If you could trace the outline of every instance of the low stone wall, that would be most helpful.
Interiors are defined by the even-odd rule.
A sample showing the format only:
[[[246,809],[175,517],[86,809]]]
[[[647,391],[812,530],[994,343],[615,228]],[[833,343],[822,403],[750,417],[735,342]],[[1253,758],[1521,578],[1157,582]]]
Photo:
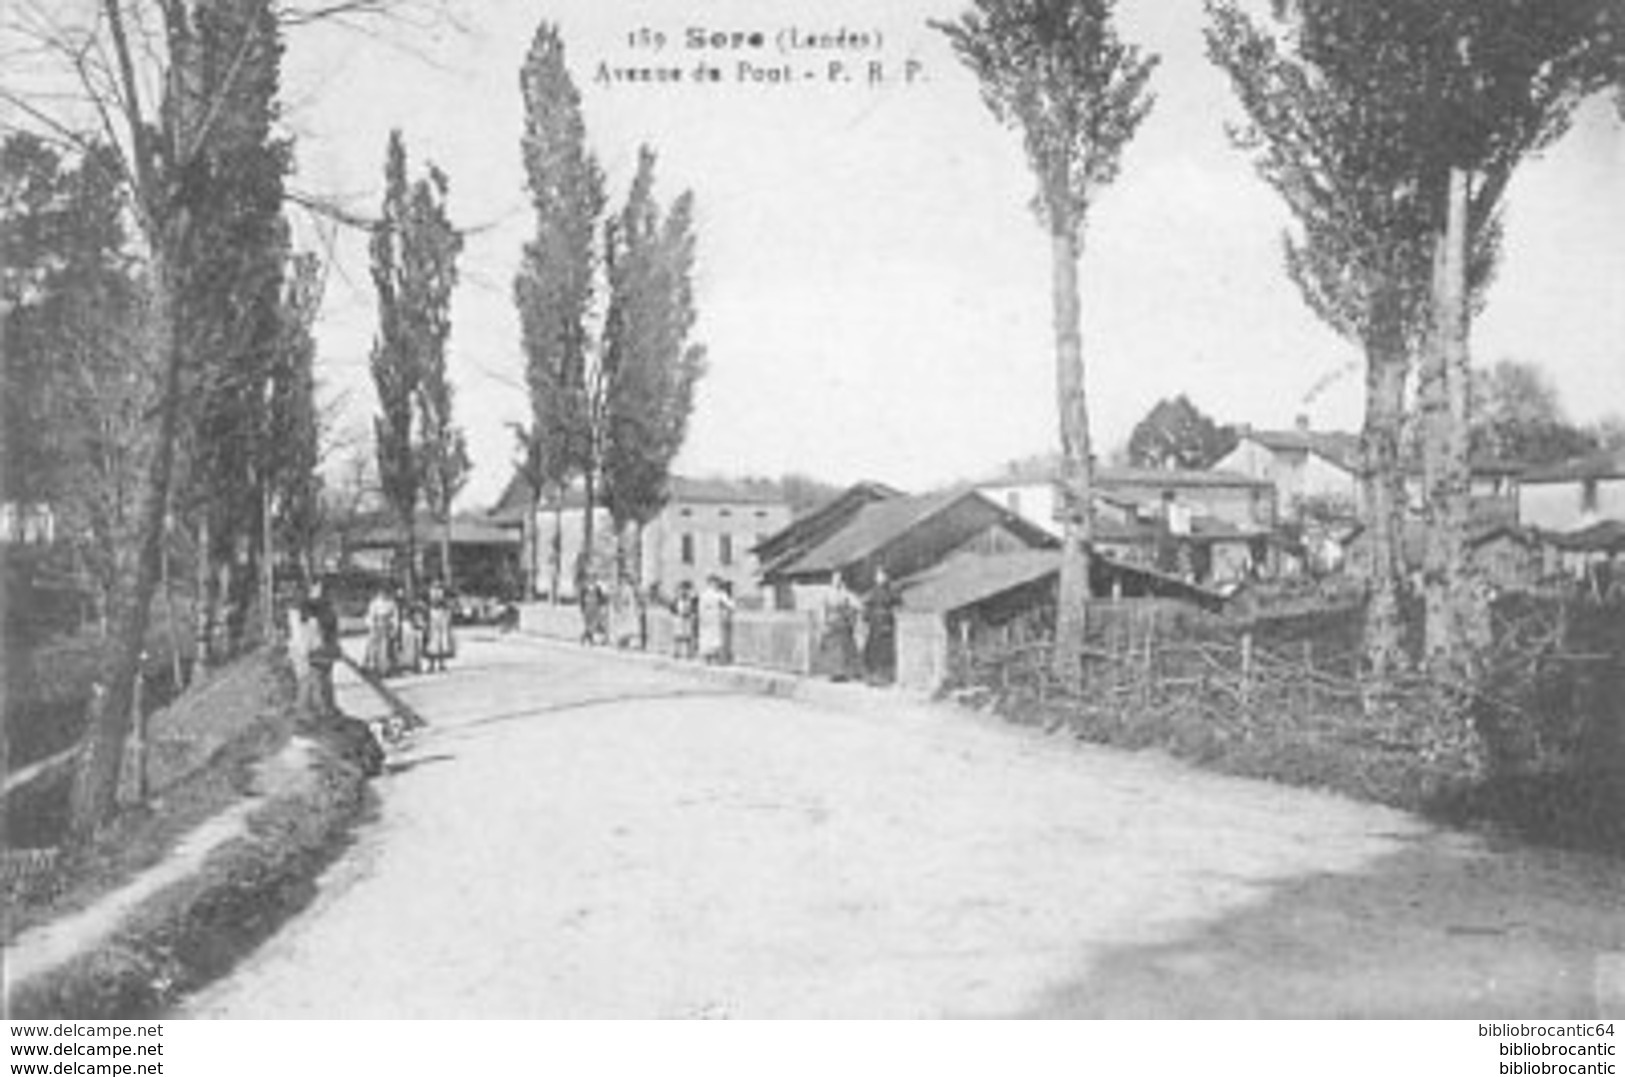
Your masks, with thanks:
[[[943,688],[948,674],[948,637],[942,614],[937,613],[901,611],[897,618],[897,684],[902,687],[925,692],[933,692]]]
[[[813,614],[805,611],[740,611],[735,614],[733,624],[733,659],[737,664],[800,674],[811,674],[815,650],[816,622]]]
[[[816,615],[805,611],[755,611],[741,610],[734,613],[732,625],[732,657],[736,665],[801,674],[810,674],[816,649],[817,627]],[[552,639],[578,641],[582,631],[581,613],[576,606],[530,603],[520,607],[519,627],[523,632]],[[675,653],[675,617],[665,608],[652,608],[646,614],[646,649],[651,653],[670,656]]]
[[[519,608],[519,627],[521,631],[549,638],[575,641],[581,638],[583,630],[582,612],[578,606],[570,604],[555,604],[543,602],[522,603]]]

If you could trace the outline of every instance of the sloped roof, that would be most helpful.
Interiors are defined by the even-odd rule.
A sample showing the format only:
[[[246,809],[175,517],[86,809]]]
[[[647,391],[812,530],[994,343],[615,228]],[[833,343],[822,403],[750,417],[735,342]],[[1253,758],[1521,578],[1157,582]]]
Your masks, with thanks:
[[[1201,470],[1107,467],[1096,470],[1094,484],[1108,490],[1115,486],[1157,486],[1170,489],[1185,487],[1209,488],[1224,487],[1271,488],[1272,484],[1266,480],[1257,479],[1234,471],[1218,469]]]
[[[460,515],[454,517],[451,523],[451,541],[453,545],[518,545],[521,540],[516,527],[487,517]],[[398,521],[383,521],[348,540],[347,545],[353,549],[392,547],[400,543],[403,531]],[[443,532],[441,523],[426,516],[419,516],[414,522],[414,536],[419,543],[427,544],[440,542]]]
[[[1110,495],[1114,488],[1129,486],[1156,486],[1169,489],[1234,487],[1255,488],[1270,488],[1272,483],[1234,471],[1223,469],[1169,469],[1116,466],[1099,466],[1092,475],[1096,494]],[[976,484],[981,487],[996,487],[1060,482],[1060,465],[1057,459],[1023,461]]]
[[[1625,478],[1625,452],[1616,451],[1595,453],[1556,464],[1528,470],[1520,478],[1524,484],[1539,483],[1553,483],[1605,479]]]
[[[879,482],[863,481],[853,485],[791,521],[787,526],[761,540],[752,550],[762,562],[764,572],[771,572],[825,539],[869,503],[906,496],[899,491]]]
[[[777,483],[768,480],[754,481],[743,481],[717,477],[695,478],[674,474],[668,484],[669,500],[674,503],[776,505],[785,504],[784,496]]]
[[[1035,545],[1051,545],[1055,541],[1051,535],[973,489],[960,488],[929,495],[886,499],[864,506],[847,525],[780,570],[787,575],[815,575],[837,571],[874,555],[916,527],[967,501],[978,503],[1007,527],[1026,538]]]
[[[521,521],[528,510],[530,494],[527,484],[519,472],[515,471],[495,504],[487,512],[488,517],[506,522],[516,522]]]
[[[759,482],[743,481],[714,477],[700,478],[674,475],[667,481],[668,504],[744,504],[765,506],[786,504],[777,483],[765,480]],[[528,509],[530,494],[526,483],[519,473],[515,472],[498,501],[486,514],[489,518],[517,522],[523,518]],[[582,509],[586,505],[584,492],[579,485],[572,485],[565,493],[561,503],[564,509]],[[550,492],[540,501],[540,508],[553,510],[557,497]],[[604,507],[600,498],[599,507]]]
[[[962,554],[901,583],[901,607],[909,612],[946,613],[969,607],[1060,573],[1061,551],[1050,549],[992,555]],[[1127,581],[1129,586],[1157,596],[1183,600],[1213,612],[1224,606],[1224,597],[1199,585],[1143,566],[1127,564],[1097,553],[1091,559],[1092,591],[1109,585],[1112,580]]]
[[[1625,521],[1614,519],[1606,519],[1576,530],[1565,533],[1542,533],[1541,537],[1559,549],[1577,552],[1610,553],[1625,552]]]
[[[1355,472],[1359,470],[1361,454],[1360,436],[1340,431],[1319,431],[1295,429],[1274,431],[1256,430],[1239,431],[1239,437],[1244,440],[1250,439],[1274,452],[1298,452],[1313,453],[1347,471]]]
[[[1533,546],[1535,541],[1532,533],[1504,519],[1484,518],[1470,522],[1465,540],[1468,547],[1475,548],[1486,544],[1497,538],[1504,537],[1525,546]],[[1405,520],[1401,535],[1401,556],[1403,564],[1415,568],[1425,563],[1428,526],[1424,520],[1412,517]],[[1367,530],[1364,524],[1355,524],[1342,541],[1345,545],[1360,540]]]
[[[962,554],[901,583],[902,609],[920,612],[947,612],[980,602],[1058,572],[1061,552],[1054,550],[1033,550],[1001,555]]]

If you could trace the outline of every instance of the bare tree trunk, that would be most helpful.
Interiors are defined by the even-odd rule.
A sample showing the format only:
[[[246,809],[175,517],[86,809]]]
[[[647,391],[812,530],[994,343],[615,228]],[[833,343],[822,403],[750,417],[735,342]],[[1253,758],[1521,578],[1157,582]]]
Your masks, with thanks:
[[[167,516],[166,512],[166,534],[161,553],[160,584],[164,601],[166,626],[171,648],[171,667],[174,689],[178,691],[187,685],[183,661],[182,634],[174,599],[170,563]]]
[[[100,654],[97,677],[101,690],[94,701],[71,794],[69,837],[74,844],[85,844],[116,809],[120,772],[152,600],[161,576],[163,535],[179,418],[179,381],[183,349],[174,302],[175,281],[163,241],[152,244],[151,347],[158,360],[156,441],[143,478],[135,517],[138,522],[135,565],[127,580],[120,580],[112,612],[113,635]]]
[[[194,626],[194,681],[211,663],[213,646],[214,586],[212,551],[213,540],[208,506],[204,506],[200,511],[196,539],[194,575],[195,587],[193,618]]]
[[[563,540],[563,503],[566,490],[565,484],[560,482],[554,506],[554,526],[551,538],[551,575],[550,600],[554,605],[559,604],[562,580]]]
[[[418,552],[415,533],[415,511],[408,511],[401,514],[404,532],[405,570],[405,584],[408,601],[415,600],[417,594],[418,574]]]
[[[278,629],[275,612],[275,573],[271,486],[262,479],[260,506],[261,521],[260,582],[261,623],[264,641],[268,643],[276,638]]]
[[[631,556],[632,567],[631,572],[631,578],[640,592],[644,589],[648,582],[646,578],[644,558],[646,536],[645,531],[647,525],[643,522],[638,522],[633,525]]]
[[[583,585],[591,577],[595,529],[596,487],[595,478],[590,467],[585,472],[583,477],[584,493],[584,510],[582,530],[582,543],[575,568],[576,595],[579,602],[583,592]]]
[[[1075,689],[1081,686],[1083,652],[1087,630],[1087,607],[1090,596],[1090,560],[1092,548],[1092,461],[1082,347],[1078,276],[1079,244],[1069,222],[1052,223],[1052,296],[1056,359],[1056,378],[1061,446],[1061,487],[1064,521],[1053,671],[1062,685]]]
[[[449,592],[453,587],[452,564],[452,528],[451,511],[448,504],[444,513],[440,552],[441,556],[441,584]]]
[[[1459,168],[1450,170],[1444,228],[1435,258],[1433,323],[1426,360],[1429,365],[1425,468],[1429,521],[1424,577],[1426,659],[1435,674],[1453,681],[1470,683],[1474,676],[1477,654],[1487,639],[1487,611],[1478,595],[1467,562],[1466,539],[1470,520],[1468,299],[1466,280],[1468,241],[1468,174]]]
[[[1367,350],[1366,410],[1363,437],[1363,512],[1368,542],[1369,562],[1365,567],[1370,585],[1364,627],[1364,647],[1371,688],[1367,707],[1387,696],[1393,675],[1405,665],[1401,600],[1404,592],[1403,531],[1406,503],[1400,461],[1400,434],[1403,415],[1406,362],[1403,341],[1395,326],[1378,326],[1379,338]]]
[[[528,569],[525,598],[534,599],[539,595],[541,588],[541,568],[539,512],[540,508],[540,490],[531,488],[529,506],[525,522],[524,533],[528,536],[527,551]]]

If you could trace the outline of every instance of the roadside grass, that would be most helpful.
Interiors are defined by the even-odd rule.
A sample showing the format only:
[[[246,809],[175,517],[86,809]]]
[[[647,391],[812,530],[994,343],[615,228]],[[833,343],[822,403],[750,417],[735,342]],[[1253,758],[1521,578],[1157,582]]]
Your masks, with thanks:
[[[15,770],[74,745],[83,733],[103,639],[93,629],[86,629],[32,641],[7,638],[4,643],[4,718],[7,740],[6,766]],[[190,640],[176,640],[166,617],[149,627],[142,670],[143,708],[150,714],[172,702],[179,690],[175,668],[185,671],[192,663]]]
[[[24,932],[89,908],[174,853],[182,839],[235,806],[250,804],[242,829],[205,857],[200,868],[143,900],[124,918],[111,939],[19,989],[10,999],[11,1016],[134,1017],[156,1012],[180,993],[216,976],[313,896],[316,873],[345,845],[350,825],[365,809],[367,796],[362,773],[334,732],[301,728],[291,671],[268,651],[259,651],[229,665],[151,719],[150,795],[145,803],[122,812],[86,849],[45,862],[43,869],[7,875],[5,938],[8,944]],[[309,736],[310,751],[290,749],[295,731]]]
[[[85,849],[53,858],[47,870],[8,874],[6,898],[11,911],[4,929],[8,939],[47,918],[80,909],[133,875],[161,859],[179,837],[243,796],[249,784],[249,764],[273,752],[293,732],[292,679],[261,651],[214,672],[208,680],[148,718],[148,798],[144,804],[128,806]],[[64,825],[71,770],[59,780],[9,808],[7,832],[60,832]],[[45,820],[27,817],[30,812],[61,817]]]

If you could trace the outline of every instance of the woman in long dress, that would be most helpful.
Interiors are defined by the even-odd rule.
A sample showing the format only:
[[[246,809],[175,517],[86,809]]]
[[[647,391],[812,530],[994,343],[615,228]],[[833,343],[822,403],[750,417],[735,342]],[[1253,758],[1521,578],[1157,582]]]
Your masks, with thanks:
[[[425,655],[429,672],[445,671],[447,660],[453,656],[455,649],[453,635],[451,604],[443,587],[437,583],[431,587],[429,596],[427,637]]]
[[[717,577],[711,577],[699,598],[699,648],[702,659],[711,663],[720,663],[726,661],[726,620],[733,608],[733,602],[723,589]]]
[[[856,641],[858,611],[851,592],[846,588],[841,577],[837,574],[824,609],[824,629],[820,642],[819,669],[835,681],[851,680],[861,676],[862,666]]]
[[[393,664],[394,637],[398,612],[393,598],[386,587],[379,587],[375,592],[366,610],[368,638],[364,659],[364,667],[369,673],[379,677],[387,676],[391,672]]]

